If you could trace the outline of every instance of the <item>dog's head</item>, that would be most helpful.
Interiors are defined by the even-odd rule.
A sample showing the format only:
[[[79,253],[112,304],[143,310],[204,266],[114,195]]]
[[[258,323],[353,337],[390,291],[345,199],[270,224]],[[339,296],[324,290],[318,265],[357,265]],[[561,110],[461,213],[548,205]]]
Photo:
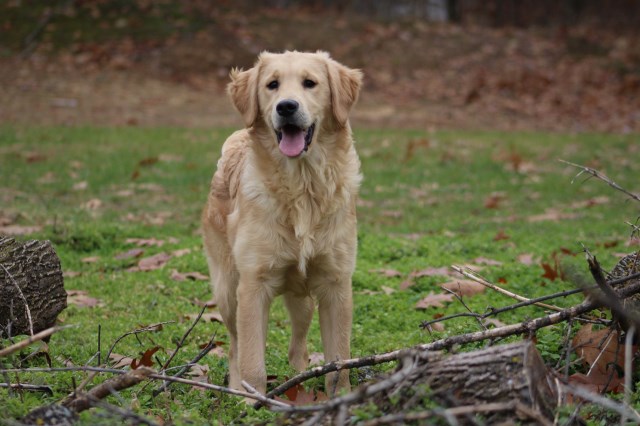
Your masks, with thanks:
[[[292,158],[300,157],[317,138],[318,129],[339,129],[347,126],[349,112],[357,100],[362,80],[362,72],[348,68],[333,60],[326,52],[308,53],[286,51],[282,54],[262,53],[253,68],[246,71],[232,70],[228,91],[235,106],[242,115],[247,127],[263,125],[270,129],[274,140],[283,155]]]

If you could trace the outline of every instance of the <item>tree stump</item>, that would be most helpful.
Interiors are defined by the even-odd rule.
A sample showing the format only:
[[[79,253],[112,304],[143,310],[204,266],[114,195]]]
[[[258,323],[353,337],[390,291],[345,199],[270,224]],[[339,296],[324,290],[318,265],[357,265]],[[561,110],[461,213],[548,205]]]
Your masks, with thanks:
[[[53,326],[58,315],[67,305],[67,296],[64,285],[60,261],[50,242],[33,240],[24,242],[18,242],[12,238],[0,236],[0,339],[25,334],[36,333]]]

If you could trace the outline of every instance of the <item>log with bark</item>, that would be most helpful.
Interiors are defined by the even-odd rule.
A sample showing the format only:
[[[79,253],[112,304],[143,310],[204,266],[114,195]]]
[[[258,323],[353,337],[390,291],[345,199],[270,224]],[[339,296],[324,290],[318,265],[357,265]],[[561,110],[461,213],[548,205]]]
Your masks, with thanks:
[[[292,407],[288,409],[276,408],[284,412],[289,421],[305,420],[311,424],[342,424],[344,419],[360,411],[370,411],[373,405],[381,415],[364,423],[374,425],[429,421],[440,418],[450,422],[454,419],[456,424],[475,424],[479,418],[488,424],[509,423],[516,419],[520,424],[552,424],[557,398],[552,374],[544,364],[540,355],[531,341],[489,347],[479,350],[447,356],[439,352],[412,349],[405,352],[395,372],[373,383],[364,385],[350,394],[333,399],[314,407]],[[435,402],[439,407],[435,409],[431,408]]]
[[[54,324],[58,315],[67,305],[67,296],[64,285],[60,261],[54,249],[49,241],[42,241],[32,240],[24,242],[19,242],[12,238],[0,236],[0,339],[25,334],[32,335],[48,328]]]

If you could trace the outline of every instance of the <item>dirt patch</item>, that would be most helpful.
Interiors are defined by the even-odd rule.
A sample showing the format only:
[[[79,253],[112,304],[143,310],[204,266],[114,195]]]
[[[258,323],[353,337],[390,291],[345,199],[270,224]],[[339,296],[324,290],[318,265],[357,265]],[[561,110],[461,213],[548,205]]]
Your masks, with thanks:
[[[622,35],[591,28],[515,30],[427,23],[420,21],[386,23],[299,12],[284,19],[276,10],[253,17],[226,10],[225,15],[212,11],[211,24],[201,26],[197,31],[148,41],[127,37],[97,42],[76,41],[61,49],[42,42],[27,59],[14,54],[0,59],[1,123],[33,124],[177,126],[237,126],[242,124],[223,92],[231,66],[249,67],[260,50],[328,50],[337,59],[350,66],[362,68],[366,76],[364,93],[353,117],[357,126],[429,128],[629,132],[640,132],[640,55],[637,51],[638,37],[627,34]]]

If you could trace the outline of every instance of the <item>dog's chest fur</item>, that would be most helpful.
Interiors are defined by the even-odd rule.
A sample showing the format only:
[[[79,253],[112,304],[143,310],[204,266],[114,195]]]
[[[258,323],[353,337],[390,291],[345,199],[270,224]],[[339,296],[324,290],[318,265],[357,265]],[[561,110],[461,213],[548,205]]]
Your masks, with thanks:
[[[278,235],[274,235],[274,247],[280,247],[279,251],[274,253],[274,262],[296,263],[299,271],[304,275],[309,261],[318,255],[325,254],[333,249],[338,240],[347,237],[338,230],[349,221],[349,215],[355,216],[355,199],[359,183],[359,175],[356,170],[353,181],[344,181],[344,171],[351,166],[340,161],[334,164],[317,164],[310,158],[308,161],[291,162],[269,175],[262,175],[260,179],[247,179],[254,184],[245,187],[245,195],[269,211],[274,229],[279,230]],[[289,238],[291,233],[295,238]],[[357,165],[357,158],[353,162]]]

